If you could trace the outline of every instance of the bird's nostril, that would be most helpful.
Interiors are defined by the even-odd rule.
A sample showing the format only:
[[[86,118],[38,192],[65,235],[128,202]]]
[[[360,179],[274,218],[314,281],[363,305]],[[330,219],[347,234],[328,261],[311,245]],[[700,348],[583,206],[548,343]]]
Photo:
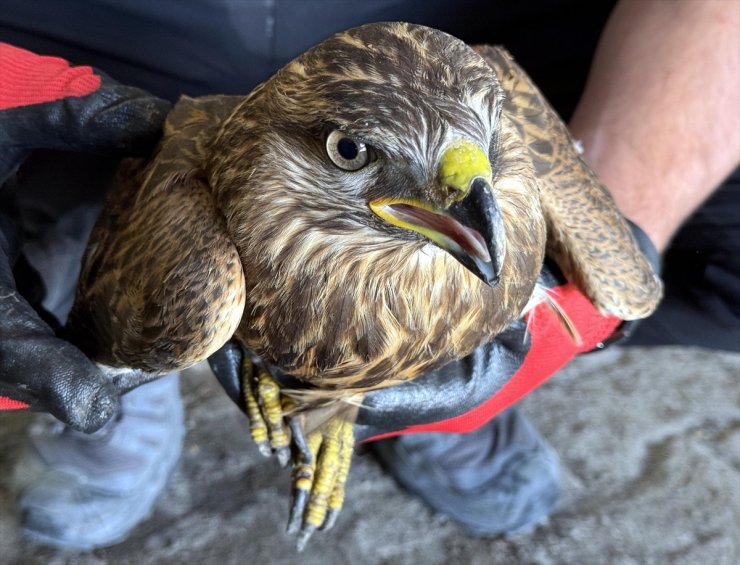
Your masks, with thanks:
[[[460,198],[463,194],[463,192],[456,188],[448,185],[443,187],[443,194],[446,199],[456,199]]]

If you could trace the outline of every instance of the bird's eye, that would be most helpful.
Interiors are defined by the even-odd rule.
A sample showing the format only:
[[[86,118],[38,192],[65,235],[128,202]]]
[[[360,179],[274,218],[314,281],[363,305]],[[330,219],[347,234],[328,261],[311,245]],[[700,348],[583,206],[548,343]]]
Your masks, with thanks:
[[[349,136],[340,130],[334,130],[327,136],[326,147],[327,153],[332,162],[338,167],[347,171],[356,171],[367,165],[370,160],[370,153],[366,144]]]

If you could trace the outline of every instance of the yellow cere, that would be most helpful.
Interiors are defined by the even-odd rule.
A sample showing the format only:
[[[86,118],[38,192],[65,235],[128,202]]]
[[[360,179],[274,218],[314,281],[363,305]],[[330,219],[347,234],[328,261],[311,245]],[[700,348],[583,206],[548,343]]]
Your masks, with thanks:
[[[480,177],[491,183],[492,179],[492,169],[487,155],[479,146],[465,139],[455,141],[445,150],[440,160],[439,167],[439,178],[444,184],[460,191],[464,194],[469,190],[470,185],[475,178]]]

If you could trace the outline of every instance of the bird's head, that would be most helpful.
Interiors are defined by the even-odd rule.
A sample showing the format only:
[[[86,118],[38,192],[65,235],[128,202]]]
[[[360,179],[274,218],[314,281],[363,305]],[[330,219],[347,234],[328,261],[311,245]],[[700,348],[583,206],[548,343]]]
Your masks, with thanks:
[[[225,193],[243,185],[259,186],[248,205],[255,214],[269,214],[271,222],[251,221],[251,237],[267,241],[274,258],[302,244],[307,251],[315,248],[317,236],[323,239],[325,249],[333,248],[333,237],[338,235],[345,250],[351,240],[369,249],[405,244],[417,251],[435,246],[447,252],[488,285],[497,285],[506,253],[506,236],[496,193],[498,124],[502,99],[501,88],[490,66],[463,42],[437,30],[409,24],[387,23],[366,25],[333,36],[294,60],[252,93],[227,122],[219,138],[219,160],[212,169],[212,184],[224,185],[223,178],[231,179]],[[224,207],[244,220],[237,197]],[[254,231],[255,222],[264,225],[262,234]]]

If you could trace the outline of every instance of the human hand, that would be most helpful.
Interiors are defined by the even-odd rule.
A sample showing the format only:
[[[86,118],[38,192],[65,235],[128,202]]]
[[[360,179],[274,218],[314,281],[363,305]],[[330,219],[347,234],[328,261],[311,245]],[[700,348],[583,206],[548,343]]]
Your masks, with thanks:
[[[61,58],[40,56],[4,43],[0,43],[0,163],[0,184],[4,183],[32,150],[42,148],[88,152],[109,155],[146,155],[161,135],[161,126],[171,106],[167,101],[157,98],[138,88],[120,85],[105,75],[87,66],[72,67]]]
[[[145,154],[158,139],[169,104],[135,88],[120,85],[87,67],[71,67],[62,59],[38,56],[5,44],[0,44],[0,183],[5,183],[32,150],[42,148],[82,151],[108,155]],[[11,186],[5,185],[0,191],[0,409],[29,407],[50,412],[66,424],[84,431],[93,431],[101,427],[117,410],[119,389],[106,381],[95,365],[71,344],[55,336],[53,330],[39,315],[23,296],[26,290],[15,277],[22,263],[19,225]]]

